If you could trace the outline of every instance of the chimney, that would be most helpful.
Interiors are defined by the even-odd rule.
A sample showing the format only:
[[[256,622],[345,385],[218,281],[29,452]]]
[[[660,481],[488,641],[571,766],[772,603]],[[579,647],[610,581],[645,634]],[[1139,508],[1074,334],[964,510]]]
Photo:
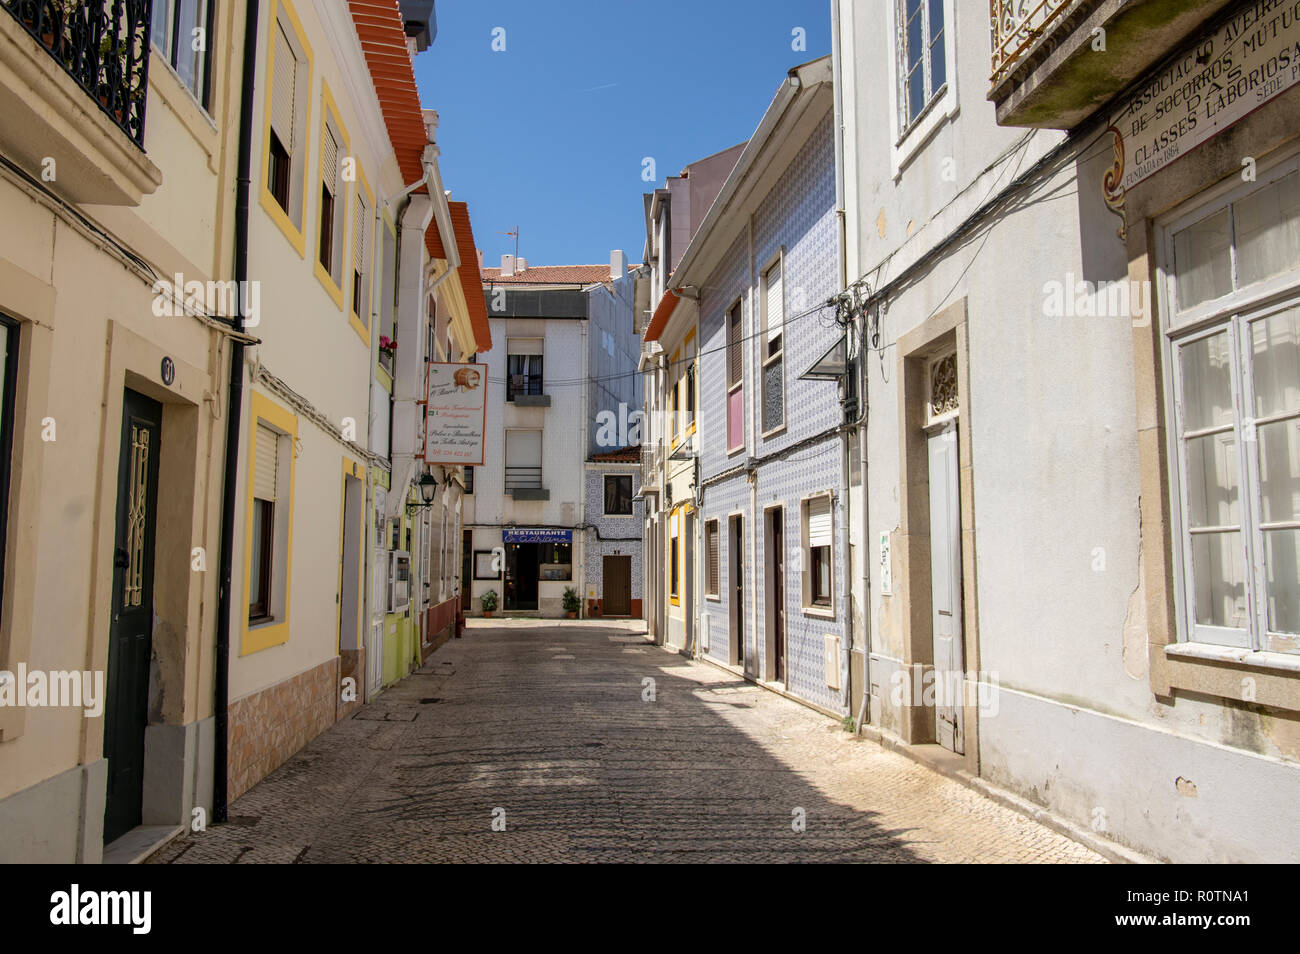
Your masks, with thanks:
[[[521,256],[517,258],[515,268],[516,274],[524,272],[528,267],[528,263],[526,259]]]
[[[483,270],[484,264],[483,254],[481,249],[476,249],[477,259],[478,265],[480,272]]]
[[[627,274],[627,260],[626,253],[621,250],[614,250],[611,252],[610,265],[610,275],[612,280],[618,280]]]
[[[516,263],[515,256],[510,254],[503,254],[501,261],[501,277],[512,277],[515,273],[515,267]]]

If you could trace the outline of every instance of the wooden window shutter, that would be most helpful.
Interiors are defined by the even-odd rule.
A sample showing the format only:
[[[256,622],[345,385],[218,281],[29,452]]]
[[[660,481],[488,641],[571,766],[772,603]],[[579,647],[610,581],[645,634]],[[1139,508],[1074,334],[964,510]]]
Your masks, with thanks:
[[[832,523],[830,501],[829,497],[818,497],[808,501],[808,536],[810,548],[825,547],[832,547]]]
[[[277,20],[276,26],[271,126],[289,155],[294,153],[295,105],[297,86],[297,58],[282,24]]]
[[[273,502],[277,500],[279,435],[266,426],[258,424],[255,442],[254,485],[254,497]]]
[[[727,348],[728,370],[728,385],[735,385],[742,381],[742,305],[738,302],[728,314],[728,335]]]
[[[770,344],[782,335],[784,316],[784,306],[782,272],[779,260],[767,273],[766,280],[766,304],[765,317],[767,336],[767,340]]]
[[[322,145],[321,176],[331,195],[338,197],[337,181],[339,168],[338,143],[328,122],[324,126],[324,131]]]

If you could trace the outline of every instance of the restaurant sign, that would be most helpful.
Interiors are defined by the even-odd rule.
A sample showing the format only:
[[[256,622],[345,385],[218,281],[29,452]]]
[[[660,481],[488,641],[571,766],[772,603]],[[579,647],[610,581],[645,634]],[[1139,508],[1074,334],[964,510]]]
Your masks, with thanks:
[[[483,463],[487,379],[485,366],[473,364],[428,362],[428,371],[424,460],[429,464],[458,465],[479,465]]]
[[[572,539],[572,530],[548,529],[514,528],[503,530],[503,542],[508,543],[569,543]]]
[[[1246,6],[1210,34],[1193,43],[1162,70],[1146,78],[1110,118],[1110,130],[1115,138],[1115,167],[1107,173],[1105,185],[1108,199],[1122,198],[1124,192],[1219,133],[1300,81],[1300,0],[1259,0]]]

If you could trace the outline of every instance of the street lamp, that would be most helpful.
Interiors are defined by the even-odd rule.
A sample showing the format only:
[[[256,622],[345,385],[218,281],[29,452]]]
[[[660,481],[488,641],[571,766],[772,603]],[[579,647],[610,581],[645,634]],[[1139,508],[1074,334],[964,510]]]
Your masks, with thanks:
[[[413,513],[417,510],[430,508],[433,504],[439,484],[436,478],[431,474],[425,473],[418,479],[417,484],[423,503],[419,505],[415,504],[407,504],[407,510]]]

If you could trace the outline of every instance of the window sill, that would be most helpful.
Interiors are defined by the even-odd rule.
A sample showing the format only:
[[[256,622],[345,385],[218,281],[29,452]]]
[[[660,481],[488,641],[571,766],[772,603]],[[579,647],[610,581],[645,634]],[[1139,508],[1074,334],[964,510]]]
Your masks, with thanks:
[[[1205,661],[1235,664],[1246,667],[1300,674],[1300,656],[1273,652],[1259,651],[1202,643],[1186,642],[1171,644],[1164,648],[1165,656],[1196,661]]]
[[[891,148],[891,167],[892,177],[897,184],[906,168],[942,126],[956,116],[958,109],[953,83],[949,82],[930,101],[917,117],[902,133]]]
[[[801,610],[803,615],[825,620],[834,620],[836,617],[834,610],[829,608],[814,606],[804,606]]]
[[[1151,647],[1151,688],[1156,696],[1171,696],[1177,691],[1238,701],[1300,713],[1300,656],[1202,643],[1184,642]]]
[[[720,594],[705,594],[705,599],[710,602],[715,603],[721,604],[722,600]]]

